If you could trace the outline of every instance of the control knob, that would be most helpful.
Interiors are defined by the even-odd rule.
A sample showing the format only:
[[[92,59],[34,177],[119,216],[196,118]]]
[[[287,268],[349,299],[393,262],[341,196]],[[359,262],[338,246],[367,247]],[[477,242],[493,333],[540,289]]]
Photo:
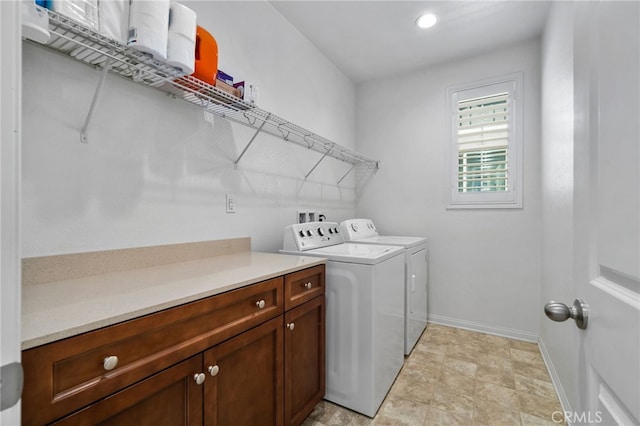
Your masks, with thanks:
[[[324,236],[324,230],[323,232],[322,228],[318,228],[318,235],[320,236]]]

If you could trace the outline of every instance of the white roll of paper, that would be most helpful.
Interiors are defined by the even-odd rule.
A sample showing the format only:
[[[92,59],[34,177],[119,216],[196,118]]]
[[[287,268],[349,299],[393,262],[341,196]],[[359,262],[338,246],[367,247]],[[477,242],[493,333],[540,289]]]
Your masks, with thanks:
[[[167,49],[167,63],[181,69],[186,74],[193,74],[195,66],[195,54],[196,20],[197,16],[194,11],[179,3],[172,2],[170,6],[169,23],[169,29]]]
[[[129,23],[128,46],[143,52],[149,53],[156,59],[165,61],[167,57],[168,27],[169,13],[169,0],[131,0],[129,19]]]
[[[100,34],[105,36],[125,45],[127,45],[129,21],[129,0],[100,0],[98,3]]]

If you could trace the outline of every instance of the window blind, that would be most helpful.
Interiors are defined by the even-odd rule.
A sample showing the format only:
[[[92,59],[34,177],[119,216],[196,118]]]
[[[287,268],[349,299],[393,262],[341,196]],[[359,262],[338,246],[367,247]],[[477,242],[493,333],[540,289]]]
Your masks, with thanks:
[[[504,191],[508,191],[508,157],[510,112],[509,107],[509,93],[505,92],[471,99],[460,100],[457,104],[458,185],[458,192]]]

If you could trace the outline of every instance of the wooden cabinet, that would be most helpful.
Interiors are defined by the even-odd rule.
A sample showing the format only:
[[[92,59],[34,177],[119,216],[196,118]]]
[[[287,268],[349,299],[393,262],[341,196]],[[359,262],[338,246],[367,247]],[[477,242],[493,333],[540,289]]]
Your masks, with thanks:
[[[209,374],[204,384],[204,424],[208,426],[243,425],[281,425],[283,417],[283,318],[279,317],[240,335],[205,352],[204,357],[205,369]]]
[[[148,377],[157,372],[203,351],[254,326],[281,315],[284,311],[283,304],[283,276],[259,283],[84,334],[24,351],[22,355],[25,383],[22,401],[22,420],[24,425],[37,425],[50,422]],[[115,366],[107,364],[110,357],[115,361]],[[35,411],[29,407],[39,407]]]
[[[324,397],[325,391],[325,305],[324,294],[285,313],[285,425],[299,425],[311,412],[317,403]]]
[[[24,351],[23,356],[25,383],[22,404],[22,419],[24,425],[39,425],[57,421],[63,424],[144,424],[235,425],[300,424],[324,394],[324,264],[115,325]],[[196,384],[195,375],[203,373],[205,382]]]

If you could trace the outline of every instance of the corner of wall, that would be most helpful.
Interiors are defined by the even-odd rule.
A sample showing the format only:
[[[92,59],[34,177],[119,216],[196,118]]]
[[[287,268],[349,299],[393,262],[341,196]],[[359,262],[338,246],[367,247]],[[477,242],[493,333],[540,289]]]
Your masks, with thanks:
[[[538,345],[544,362],[561,405],[563,412],[572,412],[571,404],[567,395],[547,349],[541,336],[538,340]]]

